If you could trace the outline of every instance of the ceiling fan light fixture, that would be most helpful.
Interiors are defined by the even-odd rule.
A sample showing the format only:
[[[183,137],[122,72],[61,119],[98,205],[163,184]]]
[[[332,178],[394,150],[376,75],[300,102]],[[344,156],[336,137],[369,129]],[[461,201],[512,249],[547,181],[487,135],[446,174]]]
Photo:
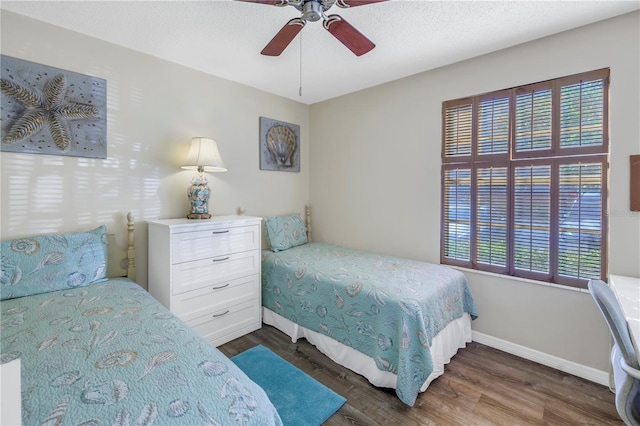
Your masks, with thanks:
[[[310,0],[303,3],[302,18],[308,21],[315,22],[323,18],[324,18],[324,13],[323,4],[316,0]]]
[[[338,15],[326,15],[325,12],[335,5],[344,8],[348,8],[386,1],[389,0],[236,0],[239,1],[280,6],[288,5],[294,7],[301,12],[301,17],[289,20],[260,53],[267,56],[279,56],[297,35],[308,21],[314,22],[323,19],[323,27],[357,56],[361,56],[374,48],[375,44],[368,39],[354,27]]]

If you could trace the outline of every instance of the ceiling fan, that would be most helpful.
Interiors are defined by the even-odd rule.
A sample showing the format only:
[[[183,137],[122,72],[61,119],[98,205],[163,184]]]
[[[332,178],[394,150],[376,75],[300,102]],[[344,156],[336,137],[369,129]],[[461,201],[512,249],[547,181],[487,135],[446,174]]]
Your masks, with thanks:
[[[325,15],[326,11],[331,8],[334,4],[342,8],[347,8],[382,2],[388,0],[237,0],[247,2],[278,6],[293,6],[302,13],[301,17],[290,19],[260,53],[269,56],[279,56],[302,29],[308,20],[314,22],[322,18],[324,28],[328,31],[357,56],[361,56],[374,48],[375,44],[368,39],[354,27],[337,14]]]

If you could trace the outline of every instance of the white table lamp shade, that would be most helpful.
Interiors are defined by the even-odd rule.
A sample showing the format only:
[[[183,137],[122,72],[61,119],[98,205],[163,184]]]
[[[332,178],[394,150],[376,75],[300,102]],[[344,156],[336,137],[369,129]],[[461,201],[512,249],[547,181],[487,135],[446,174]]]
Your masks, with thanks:
[[[222,159],[218,150],[217,144],[213,139],[200,137],[194,137],[191,142],[191,146],[185,162],[182,168],[185,169],[212,172],[223,172],[228,170],[225,167]]]
[[[193,178],[189,187],[187,193],[191,206],[191,212],[186,216],[190,219],[207,219],[211,217],[208,210],[208,203],[210,196],[210,189],[206,178],[203,172],[227,172],[217,147],[217,143],[211,138],[193,137],[191,143],[190,150],[182,168],[190,170],[197,170],[198,175]]]

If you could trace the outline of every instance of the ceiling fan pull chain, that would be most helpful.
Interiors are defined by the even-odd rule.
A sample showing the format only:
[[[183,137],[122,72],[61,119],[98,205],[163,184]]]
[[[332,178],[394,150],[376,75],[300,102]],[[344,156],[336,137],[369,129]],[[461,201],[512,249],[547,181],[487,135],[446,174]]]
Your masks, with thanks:
[[[300,60],[299,79],[299,96],[302,97],[302,34],[300,34]]]

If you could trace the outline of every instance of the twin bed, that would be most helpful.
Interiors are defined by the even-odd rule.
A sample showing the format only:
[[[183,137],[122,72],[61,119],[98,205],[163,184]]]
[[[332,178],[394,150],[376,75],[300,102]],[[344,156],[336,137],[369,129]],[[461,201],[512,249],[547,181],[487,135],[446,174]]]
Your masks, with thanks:
[[[107,263],[107,235],[104,226],[87,232],[29,237],[2,242],[1,311],[0,329],[1,337],[0,364],[19,359],[22,367],[22,422],[26,425],[88,425],[107,424],[120,425],[183,424],[212,425],[282,425],[280,417],[263,390],[217,349],[210,345],[129,278],[114,278],[120,275],[133,277],[133,219],[128,217],[130,245],[126,253],[118,255],[113,242],[108,245],[112,256]],[[123,259],[131,268],[123,270],[118,267]],[[107,264],[111,267],[110,279],[105,272]]]
[[[310,216],[308,206],[304,222],[298,214],[266,218],[266,227],[269,249],[262,250],[263,322],[276,327],[291,337],[294,342],[302,336],[336,362],[364,376],[375,386],[393,388],[401,401],[413,407],[418,394],[426,389],[430,383],[444,372],[444,367],[458,350],[471,341],[471,320],[477,316],[477,310],[465,277],[461,272],[444,266],[350,249],[330,244],[310,242]]]
[[[129,247],[122,253],[108,237],[104,226],[85,232],[30,237],[2,241],[1,311],[0,326],[1,339],[0,365],[19,359],[22,366],[22,419],[25,424],[142,424],[281,425],[281,420],[265,393],[225,356],[190,329],[135,283],[135,265],[132,216],[128,216]],[[309,242],[309,214],[305,223],[298,214],[267,218],[266,227],[270,248],[263,251],[262,268],[263,292],[263,321],[280,329],[295,340],[303,336],[333,360],[366,377],[374,386],[394,388],[402,402],[413,406],[418,394],[443,372],[451,357],[471,339],[470,321],[478,314],[465,278],[460,272],[438,265],[347,249],[339,246]]]

